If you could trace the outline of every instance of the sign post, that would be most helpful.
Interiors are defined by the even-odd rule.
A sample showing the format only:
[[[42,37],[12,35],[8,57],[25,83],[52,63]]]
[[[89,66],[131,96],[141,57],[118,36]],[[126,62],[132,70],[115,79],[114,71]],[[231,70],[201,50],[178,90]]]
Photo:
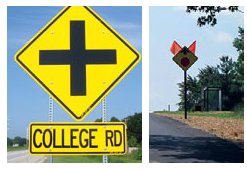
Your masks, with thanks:
[[[184,118],[187,119],[187,72],[185,69],[184,74]]]
[[[53,122],[53,117],[54,111],[53,113],[54,110],[53,99],[50,95],[49,98],[49,107],[48,116],[49,122],[53,123],[51,122]],[[53,163],[53,156],[52,155],[48,157],[48,161],[49,163]]]
[[[187,119],[187,71],[197,60],[198,59],[196,55],[195,57],[196,41],[195,41],[191,44],[189,48],[188,49],[185,45],[183,48],[175,41],[174,41],[170,49],[170,50],[174,55],[173,60],[182,70],[183,68],[184,74],[184,118]]]
[[[107,122],[106,109],[106,97],[104,97],[102,101],[102,120],[103,124],[105,122]],[[103,155],[102,158],[103,163],[108,163],[108,159],[107,155]]]

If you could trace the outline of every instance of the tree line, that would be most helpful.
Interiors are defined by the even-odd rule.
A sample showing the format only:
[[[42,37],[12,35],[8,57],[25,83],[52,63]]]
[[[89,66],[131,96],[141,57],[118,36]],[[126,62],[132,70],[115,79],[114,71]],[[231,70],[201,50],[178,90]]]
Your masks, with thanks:
[[[233,47],[235,47],[238,53],[238,58],[235,62],[230,56],[222,56],[219,58],[219,62],[216,66],[212,66],[208,65],[204,68],[200,69],[198,75],[195,77],[188,75],[187,80],[187,108],[191,111],[195,110],[195,105],[201,105],[203,100],[201,96],[202,94],[202,90],[206,87],[217,87],[221,88],[222,94],[222,110],[226,110],[226,111],[230,110],[243,109],[244,101],[244,28],[238,27],[238,37],[235,38],[233,42]],[[179,91],[180,102],[178,104],[180,110],[184,110],[184,83],[178,83]]]
[[[8,147],[12,147],[14,144],[18,144],[18,146],[23,147],[21,146],[26,146],[27,142],[27,140],[28,139],[24,138],[18,136],[16,137],[15,137],[12,139],[8,137],[7,140],[7,145]]]

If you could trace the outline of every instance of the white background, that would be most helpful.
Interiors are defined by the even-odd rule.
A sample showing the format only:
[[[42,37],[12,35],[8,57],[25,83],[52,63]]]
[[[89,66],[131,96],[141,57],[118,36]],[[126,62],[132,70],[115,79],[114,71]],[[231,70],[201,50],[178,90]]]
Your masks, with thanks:
[[[246,163],[242,164],[181,164],[159,163],[149,163],[149,90],[149,6],[193,6],[198,5],[202,6],[207,5],[214,5],[228,6],[232,5],[241,6],[245,6],[245,28],[246,26],[246,7],[244,4],[244,0],[206,0],[185,0],[0,0],[0,96],[0,161],[0,169],[11,168],[33,168],[37,169],[52,168],[66,169],[71,168],[75,169],[80,168],[99,168],[103,169],[116,168],[120,169],[129,167],[146,169],[144,168],[158,168],[187,169],[187,168],[191,169],[195,168],[206,169],[214,167],[221,168],[240,168],[247,167]],[[142,141],[143,139],[142,148],[142,163],[136,164],[87,164],[83,163],[77,164],[51,164],[47,163],[43,164],[10,164],[7,163],[7,6],[76,6],[74,5],[81,6],[142,6],[142,40],[143,38],[142,47],[142,83],[142,112],[143,116]],[[245,154],[245,163],[246,161],[246,152]],[[245,74],[246,72],[246,65],[245,67]],[[246,81],[245,83],[245,89],[246,87]],[[246,49],[246,42],[245,47]]]

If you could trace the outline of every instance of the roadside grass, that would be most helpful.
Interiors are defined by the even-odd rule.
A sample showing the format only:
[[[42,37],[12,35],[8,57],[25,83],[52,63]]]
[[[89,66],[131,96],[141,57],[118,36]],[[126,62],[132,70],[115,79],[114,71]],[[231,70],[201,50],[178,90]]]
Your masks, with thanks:
[[[54,156],[53,158],[53,162],[56,163],[102,163],[102,156]],[[108,156],[108,163],[141,163],[141,160],[138,160],[134,159],[129,155],[125,155],[121,156]]]
[[[7,152],[14,151],[26,150],[29,149],[25,146],[17,147],[8,146],[7,148]]]
[[[188,116],[197,116],[214,117],[221,118],[236,119],[243,118],[244,116],[242,112],[225,111],[210,111],[208,112],[188,112]],[[162,114],[167,114],[182,115],[180,116],[184,115],[184,112],[182,111],[176,111],[172,112],[166,111],[156,111],[153,113]]]
[[[93,156],[53,156],[53,162],[56,163],[102,163],[102,156],[96,155],[98,156],[91,155]],[[132,153],[123,155],[108,156],[108,163],[141,163],[142,155],[142,148],[140,147],[139,146],[138,150],[134,150]]]

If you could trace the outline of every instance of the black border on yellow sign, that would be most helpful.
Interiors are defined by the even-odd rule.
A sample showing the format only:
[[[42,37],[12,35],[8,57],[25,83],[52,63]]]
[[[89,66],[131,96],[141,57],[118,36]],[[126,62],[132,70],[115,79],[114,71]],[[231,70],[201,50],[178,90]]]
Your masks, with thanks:
[[[121,155],[126,153],[127,151],[127,137],[126,130],[126,126],[124,123],[120,122],[111,122],[93,123],[72,123],[63,123],[57,122],[53,123],[43,122],[45,123],[39,122],[34,122],[36,123],[31,123],[29,129],[29,152],[32,154],[37,154],[35,155],[41,154],[62,155],[100,155],[104,154],[109,155]],[[66,126],[76,126],[80,125],[83,126],[85,125],[90,126],[88,125],[95,126],[109,126],[114,125],[114,126],[118,125],[122,125],[123,127],[123,138],[124,150],[121,152],[83,152],[32,152],[32,142],[33,142],[31,134],[32,132],[32,126],[36,126],[34,125],[43,126],[61,126],[59,125]]]
[[[51,91],[35,74],[19,59],[19,57],[31,44],[38,38],[58,19],[72,6],[68,6],[53,20],[30,42],[29,43],[25,48],[20,51],[16,57],[16,59],[20,65],[21,64],[40,84],[61,104],[67,111],[69,111],[72,115],[74,115],[72,116],[78,120],[84,119],[82,118],[96,105],[99,100],[103,98],[106,94],[125,74],[128,71],[132,68],[132,66],[140,60],[140,56],[126,41],[122,38],[111,28],[98,16],[88,7],[84,6],[81,7],[83,7],[87,10],[98,20],[110,31],[124,44],[134,53],[135,53],[136,57],[134,61],[118,76],[115,80],[89,107],[85,112],[83,112],[81,116],[76,116],[76,114]]]

